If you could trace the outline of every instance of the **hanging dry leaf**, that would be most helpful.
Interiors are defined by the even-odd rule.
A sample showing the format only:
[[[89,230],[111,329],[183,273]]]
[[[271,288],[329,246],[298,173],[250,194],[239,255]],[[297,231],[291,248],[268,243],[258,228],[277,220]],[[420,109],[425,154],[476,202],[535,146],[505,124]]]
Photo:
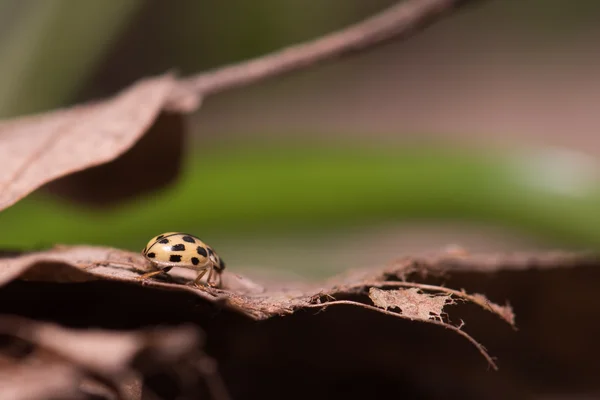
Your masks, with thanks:
[[[175,85],[175,79],[168,74],[159,77],[143,80],[108,100],[44,114],[0,122],[0,158],[2,166],[0,176],[0,210],[6,208],[42,185],[61,176],[113,160],[132,146],[148,129],[160,113],[167,98]]]
[[[395,37],[407,36],[469,1],[462,0],[414,0],[399,3],[382,12],[352,26],[309,42],[289,47],[274,53],[234,65],[228,66],[177,81],[169,74],[140,81],[113,98],[95,103],[47,113],[0,122],[0,210],[5,209],[36,189],[57,178],[114,160],[133,146],[152,125],[161,111],[166,110],[181,113],[196,111],[205,95],[248,84],[372,47]],[[72,191],[69,184],[55,187],[57,191]],[[101,197],[111,198],[111,190]]]
[[[122,155],[108,163],[85,169],[65,176],[49,183],[43,187],[44,191],[70,200],[90,206],[101,207],[111,206],[125,200],[130,200],[142,195],[150,193],[171,183],[175,180],[181,169],[181,161],[184,150],[185,128],[184,115],[175,113],[168,113],[162,112],[141,139]],[[140,175],[145,177],[148,171],[152,171],[152,179],[140,179]],[[160,165],[157,169],[157,159]],[[159,159],[155,156],[160,154]]]

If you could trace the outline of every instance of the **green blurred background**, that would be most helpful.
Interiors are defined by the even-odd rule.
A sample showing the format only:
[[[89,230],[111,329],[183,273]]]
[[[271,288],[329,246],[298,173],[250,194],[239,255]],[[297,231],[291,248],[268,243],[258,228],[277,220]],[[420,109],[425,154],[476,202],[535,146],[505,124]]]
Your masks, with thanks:
[[[190,117],[180,177],[166,187],[105,209],[78,204],[39,191],[0,213],[0,246],[7,248],[42,248],[58,243],[86,243],[140,250],[149,238],[163,231],[186,231],[197,235],[215,247],[235,270],[263,269],[311,278],[326,276],[348,268],[380,265],[394,258],[457,244],[478,252],[557,248],[596,248],[600,243],[600,189],[597,160],[600,150],[596,104],[600,98],[598,58],[594,49],[600,5],[597,1],[517,0],[484,2],[460,12],[408,40],[395,42],[355,57],[210,97],[196,114]],[[173,69],[185,75],[252,57],[344,27],[390,5],[392,1],[338,0],[314,1],[297,0],[217,1],[138,1],[1,0],[0,11],[0,117],[6,118],[50,109],[112,94],[140,78]],[[156,165],[172,162],[152,153]]]

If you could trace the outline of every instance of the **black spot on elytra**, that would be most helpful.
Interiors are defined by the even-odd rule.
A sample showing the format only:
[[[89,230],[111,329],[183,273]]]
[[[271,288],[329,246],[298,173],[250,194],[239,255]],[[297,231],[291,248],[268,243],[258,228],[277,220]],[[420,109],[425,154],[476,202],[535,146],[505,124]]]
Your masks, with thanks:
[[[195,243],[195,239],[192,237],[188,235],[182,237],[182,240],[189,243]]]
[[[169,261],[172,262],[180,262],[181,260],[181,255],[170,255]]]
[[[210,255],[214,255],[214,250],[213,252],[212,248],[208,247],[208,252]]]
[[[195,257],[193,257],[192,256],[191,261],[193,265],[198,265],[199,261],[199,259]]]
[[[185,245],[183,244],[177,244],[172,246],[171,251],[185,251]]]
[[[197,249],[197,253],[202,256],[205,257],[209,256],[205,248],[198,246]]]
[[[225,264],[223,260],[224,259],[219,259],[219,266],[221,270],[224,270],[226,265]]]
[[[147,254],[147,257],[150,258],[155,258],[155,253],[153,252],[151,252]]]
[[[159,243],[164,244],[170,243],[169,242],[169,240],[165,238],[166,239],[159,240]]]

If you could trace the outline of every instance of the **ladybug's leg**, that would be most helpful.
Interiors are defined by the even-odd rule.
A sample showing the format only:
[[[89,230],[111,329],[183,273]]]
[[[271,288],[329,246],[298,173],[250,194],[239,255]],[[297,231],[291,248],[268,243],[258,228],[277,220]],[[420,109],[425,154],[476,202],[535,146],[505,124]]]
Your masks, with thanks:
[[[163,273],[162,269],[157,271],[153,271],[153,272],[146,273],[142,275],[137,278],[138,279],[142,280],[147,279],[153,276]]]
[[[214,282],[211,282],[214,275],[218,275],[219,274],[215,271],[214,267],[211,267],[210,270],[209,276],[207,280],[208,285],[212,287],[217,287]]]
[[[163,273],[167,273],[172,267],[166,267],[168,268],[161,269],[157,269],[154,271],[146,273],[138,277],[137,279],[142,280],[144,280],[159,274]]]
[[[193,283],[193,285],[198,286],[199,286],[199,283],[202,278],[208,271],[207,267],[200,272],[196,278]]]
[[[217,272],[216,274],[218,277],[218,283],[217,287],[221,288],[222,286],[222,272]]]
[[[212,276],[212,268],[209,267],[208,272],[208,274],[206,282],[208,286],[211,286],[211,283],[210,283]]]

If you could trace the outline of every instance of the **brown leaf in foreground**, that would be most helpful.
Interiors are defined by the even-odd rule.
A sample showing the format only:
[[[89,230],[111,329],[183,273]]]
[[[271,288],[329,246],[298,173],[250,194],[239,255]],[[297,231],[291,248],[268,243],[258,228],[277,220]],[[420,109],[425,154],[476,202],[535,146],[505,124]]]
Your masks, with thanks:
[[[0,372],[0,394],[3,399],[20,400],[74,399],[81,398],[78,388],[78,383],[83,378],[76,368],[62,363],[46,363],[38,365],[18,365],[4,366]]]
[[[468,294],[430,285],[425,289],[436,292],[432,294],[422,294],[422,288],[416,287],[397,290],[385,290],[377,288],[392,285],[403,285],[403,283],[386,280],[375,280],[346,282],[346,286],[317,287],[304,291],[291,288],[274,290],[265,290],[260,286],[243,277],[226,272],[223,278],[224,286],[222,290],[209,288],[199,289],[186,285],[193,280],[193,271],[173,269],[169,276],[170,284],[159,280],[139,281],[139,276],[148,270],[148,266],[140,254],[99,247],[75,246],[77,247],[60,247],[48,251],[0,260],[0,284],[18,276],[22,279],[35,280],[50,280],[54,282],[79,282],[95,279],[104,279],[134,282],[148,286],[165,287],[177,290],[191,292],[211,302],[218,302],[224,306],[236,310],[256,319],[264,319],[278,315],[288,315],[302,309],[323,308],[335,305],[349,305],[380,312],[386,315],[440,325],[457,333],[472,343],[481,353],[492,367],[496,368],[495,363],[480,344],[458,327],[442,321],[442,314],[444,306],[455,304],[453,295],[463,301],[472,301]],[[337,301],[337,297],[366,291],[377,307],[354,301],[343,300]],[[487,309],[505,319],[500,306]],[[402,312],[394,313],[387,309],[399,307]]]
[[[343,393],[347,399],[372,396],[374,388],[394,392],[396,397],[456,398],[530,398],[530,393],[580,393],[599,389],[596,370],[600,349],[596,334],[600,317],[596,286],[600,276],[600,262],[594,255],[562,252],[470,255],[442,254],[404,258],[385,268],[352,271],[319,284],[274,281],[261,285],[234,273],[236,266],[232,265],[225,277],[223,290],[200,290],[184,285],[194,278],[193,271],[175,270],[144,283],[136,279],[146,268],[138,255],[113,249],[81,246],[61,247],[38,253],[6,253],[0,257],[0,313],[54,321],[69,326],[136,330],[147,326],[193,324],[206,332],[206,352],[215,360],[196,367],[206,376],[221,374],[233,399],[278,398],[291,387],[295,388],[288,398],[308,398],[313,393]],[[414,289],[414,293],[450,298],[457,304],[448,304],[428,321],[414,320],[402,315],[403,309],[377,307],[367,295],[379,291]],[[488,353],[463,330],[483,341],[502,368],[493,373],[482,367],[481,354]],[[171,398],[159,376],[151,375],[143,383],[162,397]],[[519,332],[511,328],[514,317],[511,307],[494,305],[490,300],[510,301],[519,314]],[[210,398],[204,383],[190,384]],[[222,392],[218,384],[210,392]],[[395,303],[397,295],[384,301]],[[403,299],[410,308],[410,299]]]
[[[113,160],[132,146],[149,128],[162,110],[165,102],[175,85],[175,79],[168,74],[159,77],[142,80],[114,97],[103,101],[62,110],[0,122],[0,158],[2,167],[0,174],[0,210],[8,207],[45,183],[62,176]]]
[[[158,370],[181,367],[188,363],[197,363],[198,359],[207,358],[200,351],[202,346],[198,329],[192,326],[149,329],[137,331],[81,330],[69,329],[58,325],[33,321],[15,316],[0,316],[0,335],[26,343],[33,349],[10,358],[13,365],[5,366],[0,373],[0,399],[69,399],[81,398],[83,392],[113,394],[108,398],[141,399],[138,374],[152,373]],[[206,379],[220,379],[213,375]]]

